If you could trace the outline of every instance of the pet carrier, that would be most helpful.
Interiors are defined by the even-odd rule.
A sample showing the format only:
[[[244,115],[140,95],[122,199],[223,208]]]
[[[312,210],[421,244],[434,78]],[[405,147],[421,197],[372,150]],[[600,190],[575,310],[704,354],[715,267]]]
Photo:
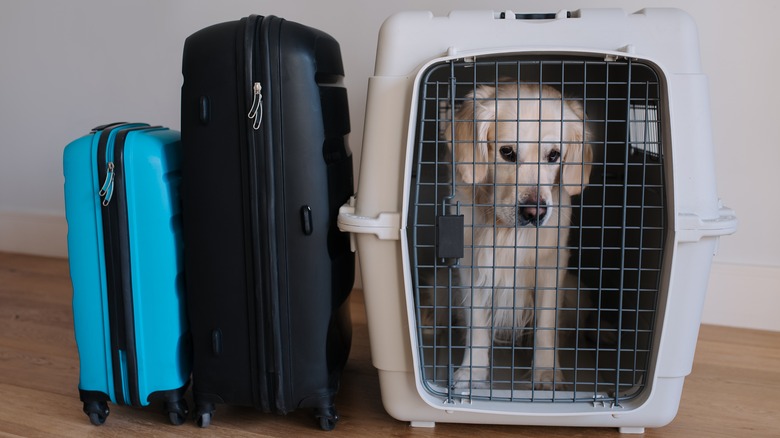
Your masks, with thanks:
[[[361,262],[373,361],[379,373],[384,404],[390,415],[421,427],[444,422],[619,427],[625,433],[668,424],[676,414],[685,376],[690,373],[710,266],[719,236],[736,231],[735,213],[721,206],[716,194],[706,77],[701,73],[695,24],[683,11],[649,8],[629,15],[620,10],[593,9],[545,14],[483,11],[453,12],[442,18],[426,12],[400,13],[387,20],[380,31],[375,73],[370,79],[358,196],[340,210],[340,229],[350,232]]]

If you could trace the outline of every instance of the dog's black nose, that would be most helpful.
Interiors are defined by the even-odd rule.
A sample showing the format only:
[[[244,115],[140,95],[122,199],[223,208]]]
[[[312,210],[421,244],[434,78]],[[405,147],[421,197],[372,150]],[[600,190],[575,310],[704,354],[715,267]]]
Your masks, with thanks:
[[[547,212],[546,204],[533,200],[529,200],[518,206],[518,213],[519,223],[521,226],[532,225],[537,226],[543,222]]]

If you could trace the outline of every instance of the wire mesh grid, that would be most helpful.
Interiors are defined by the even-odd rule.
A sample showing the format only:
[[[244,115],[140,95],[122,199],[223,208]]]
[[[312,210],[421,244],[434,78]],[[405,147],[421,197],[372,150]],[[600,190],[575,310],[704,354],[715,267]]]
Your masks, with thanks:
[[[638,61],[582,57],[523,55],[441,62],[426,69],[420,85],[408,233],[413,271],[416,330],[421,379],[427,392],[449,402],[462,399],[498,402],[586,402],[616,406],[639,395],[647,385],[661,285],[666,226],[661,85],[654,67]]]

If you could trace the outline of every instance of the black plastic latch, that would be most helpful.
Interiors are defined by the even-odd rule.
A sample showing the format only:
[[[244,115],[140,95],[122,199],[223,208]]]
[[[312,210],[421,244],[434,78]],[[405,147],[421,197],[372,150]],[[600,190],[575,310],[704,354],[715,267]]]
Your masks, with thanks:
[[[310,206],[305,205],[300,208],[301,218],[301,222],[303,234],[307,236],[311,235],[313,233],[313,229],[312,210]]]
[[[436,218],[436,252],[437,258],[446,260],[449,259],[459,259],[464,257],[464,215],[443,215]]]
[[[218,356],[222,353],[223,345],[222,338],[222,334],[220,329],[216,329],[212,331],[212,351],[214,356]]]
[[[200,96],[198,104],[198,117],[200,125],[207,125],[210,120],[210,102],[208,96]]]

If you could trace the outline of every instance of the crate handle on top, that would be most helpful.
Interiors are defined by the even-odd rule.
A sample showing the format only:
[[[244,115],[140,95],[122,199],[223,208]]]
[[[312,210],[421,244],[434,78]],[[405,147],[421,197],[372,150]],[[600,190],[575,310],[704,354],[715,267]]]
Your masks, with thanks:
[[[497,14],[496,18],[499,19],[533,20],[552,20],[572,17],[571,11],[565,10],[561,10],[555,14],[554,12],[548,13],[515,13],[510,10],[504,11]]]

